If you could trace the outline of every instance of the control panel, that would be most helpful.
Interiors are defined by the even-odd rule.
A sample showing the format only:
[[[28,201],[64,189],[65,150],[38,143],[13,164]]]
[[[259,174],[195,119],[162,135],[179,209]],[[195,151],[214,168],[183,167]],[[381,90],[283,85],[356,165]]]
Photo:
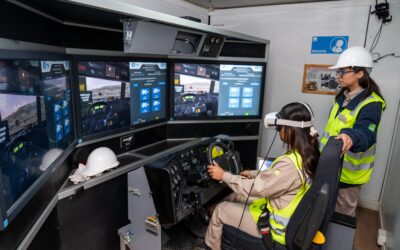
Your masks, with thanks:
[[[211,179],[207,170],[209,163],[208,157],[209,145],[215,142],[214,138],[192,147],[181,151],[149,164],[145,165],[145,171],[148,180],[159,219],[161,224],[176,224],[187,216],[206,203],[217,194],[224,189],[225,185]],[[226,152],[229,157],[229,152]]]

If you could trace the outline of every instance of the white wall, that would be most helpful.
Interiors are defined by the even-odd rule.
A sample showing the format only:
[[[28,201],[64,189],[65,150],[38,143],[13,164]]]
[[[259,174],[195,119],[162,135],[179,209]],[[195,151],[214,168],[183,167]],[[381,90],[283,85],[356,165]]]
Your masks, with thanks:
[[[132,5],[160,12],[171,15],[180,17],[181,16],[190,16],[195,17],[201,19],[203,23],[208,24],[208,11],[205,9],[194,5],[189,3],[182,0],[113,0],[117,1],[131,4]]]
[[[295,101],[305,101],[311,105],[316,117],[316,127],[322,134],[334,96],[328,95],[306,94],[301,92],[304,64],[335,64],[338,55],[310,54],[312,36],[326,36],[349,35],[349,46],[363,45],[367,22],[369,6],[375,4],[375,0],[349,1],[328,2],[282,5],[248,8],[218,10],[211,13],[211,24],[227,29],[271,40],[268,60],[264,108],[264,112],[277,111],[285,104]],[[375,169],[370,183],[363,187],[360,197],[360,205],[374,209],[378,209],[378,204],[386,167],[391,138],[393,133],[395,113],[400,94],[400,58],[388,57],[374,64],[372,76],[379,84],[388,104],[382,119],[379,133]],[[400,50],[400,0],[389,0],[393,20],[389,25],[384,26],[380,41],[376,49],[381,55]],[[367,47],[368,49],[380,24],[375,16],[371,16]],[[260,155],[264,155],[272,139],[273,132],[264,129]],[[282,151],[281,142],[275,142],[271,156],[278,156]]]

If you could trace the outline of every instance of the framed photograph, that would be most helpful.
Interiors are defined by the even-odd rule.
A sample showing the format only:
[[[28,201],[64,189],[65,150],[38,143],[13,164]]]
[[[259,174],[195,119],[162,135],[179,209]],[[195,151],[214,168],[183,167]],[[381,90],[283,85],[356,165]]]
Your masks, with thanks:
[[[302,87],[302,93],[324,94],[331,95],[336,95],[340,91],[341,87],[336,77],[336,71],[328,68],[333,65],[313,64],[304,64],[304,71]]]

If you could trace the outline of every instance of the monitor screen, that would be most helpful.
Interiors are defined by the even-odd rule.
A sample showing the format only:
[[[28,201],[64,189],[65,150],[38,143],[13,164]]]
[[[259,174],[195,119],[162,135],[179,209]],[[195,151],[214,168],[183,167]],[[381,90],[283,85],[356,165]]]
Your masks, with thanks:
[[[174,82],[173,86],[174,100],[173,118],[178,119],[208,119],[228,117],[259,117],[261,108],[264,74],[264,66],[260,64],[248,65],[250,64],[203,64],[181,63],[174,63]]]
[[[218,116],[258,116],[260,109],[260,102],[262,79],[263,67],[259,65],[242,65],[220,64],[220,92],[218,106]]]
[[[130,97],[129,74],[129,66],[128,62],[85,61],[80,61],[78,64],[78,71],[80,98],[81,130],[83,136],[91,135],[96,133],[115,130],[115,129],[128,128],[131,122],[130,113]]]
[[[164,62],[120,61],[78,61],[78,71],[80,98],[81,130],[83,136],[87,136],[102,133],[111,133],[117,130],[128,129],[132,126],[140,126],[166,118],[166,74],[167,64]]]
[[[130,76],[131,111],[131,124],[134,125],[165,119],[166,113],[166,72],[167,64],[160,62],[130,62],[130,68],[129,66]]]
[[[198,64],[176,63],[174,66],[174,87],[173,91],[174,95],[174,109],[173,113],[175,118],[209,118],[217,116],[218,112],[219,80],[219,65],[215,64]]]
[[[266,159],[263,157],[257,157],[258,161],[257,166],[258,171],[261,167],[261,171],[265,170],[269,170],[270,169],[272,164],[276,158],[273,158],[269,157]]]
[[[9,210],[12,206],[35,182],[46,170],[51,164],[74,140],[73,127],[71,112],[70,69],[70,63],[66,61],[13,60],[0,60],[0,159],[2,190],[2,202],[5,206],[5,210]]]

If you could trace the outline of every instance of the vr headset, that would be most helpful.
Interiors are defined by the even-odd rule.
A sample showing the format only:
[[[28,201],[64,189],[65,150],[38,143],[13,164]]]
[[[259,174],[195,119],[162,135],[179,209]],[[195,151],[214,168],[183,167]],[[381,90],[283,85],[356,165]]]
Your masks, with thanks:
[[[279,112],[272,112],[265,115],[264,122],[264,126],[267,128],[272,128],[278,130],[280,129],[280,126],[286,126],[304,128],[309,127],[313,127],[313,119],[314,121],[313,113],[309,105],[305,103],[301,102],[298,103],[300,103],[306,107],[309,112],[311,116],[311,120],[309,121],[296,121],[284,119],[282,119]]]

